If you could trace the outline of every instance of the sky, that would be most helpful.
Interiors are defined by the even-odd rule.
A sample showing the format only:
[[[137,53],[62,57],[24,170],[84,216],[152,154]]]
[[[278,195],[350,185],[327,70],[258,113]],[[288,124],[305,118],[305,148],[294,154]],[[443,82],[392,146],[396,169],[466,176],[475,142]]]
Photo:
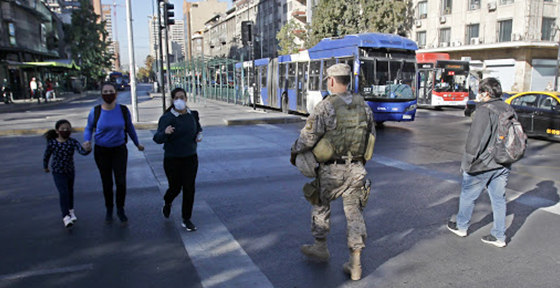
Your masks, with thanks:
[[[157,12],[156,8],[157,0],[130,0],[132,11],[132,24],[134,47],[134,51],[136,67],[140,68],[144,66],[144,62],[149,53],[149,34],[148,26],[149,16]],[[128,44],[128,37],[126,17],[126,0],[101,0],[102,4],[116,4],[116,15],[117,21],[113,20],[113,27],[117,30],[114,36],[118,39],[121,53],[121,65],[127,65],[126,70],[128,70],[129,61]],[[174,4],[175,19],[183,19],[183,6],[184,0],[169,0],[169,3]],[[228,2],[228,8],[232,6],[232,0],[219,0],[224,2]],[[189,0],[186,2],[200,2],[195,0]]]

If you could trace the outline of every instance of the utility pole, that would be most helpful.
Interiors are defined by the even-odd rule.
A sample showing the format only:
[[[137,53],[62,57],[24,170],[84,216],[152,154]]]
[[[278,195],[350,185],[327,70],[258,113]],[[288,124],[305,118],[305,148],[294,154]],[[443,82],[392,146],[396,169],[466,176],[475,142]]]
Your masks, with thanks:
[[[558,82],[560,63],[560,36],[559,38],[558,45],[558,49],[556,61],[555,77],[554,82],[554,91],[558,91]],[[556,33],[555,33],[556,35],[559,30],[560,32],[560,27],[557,26],[556,29]]]
[[[174,5],[170,3],[164,2],[164,18],[165,40],[165,48],[166,56],[167,62],[166,60],[167,76],[167,86],[169,90],[170,93],[171,91],[171,76],[169,48],[169,38],[168,31],[170,26],[175,24],[175,20],[171,18],[174,16]]]
[[[130,79],[132,110],[132,117],[134,122],[139,122],[137,102],[136,85],[136,75],[134,55],[134,43],[133,38],[132,21],[131,4],[131,0],[126,0],[127,12],[127,18],[128,46],[129,54],[130,70],[129,68],[130,74]]]
[[[162,99],[163,113],[165,113],[166,107],[166,102],[165,91],[166,87],[164,84],[163,62],[162,36],[162,27],[163,27],[161,19],[161,7],[160,3],[164,2],[162,1],[164,0],[157,0],[158,2],[158,33],[159,51],[158,51],[160,61],[159,64],[158,62],[160,75],[159,76],[159,80],[162,93]]]

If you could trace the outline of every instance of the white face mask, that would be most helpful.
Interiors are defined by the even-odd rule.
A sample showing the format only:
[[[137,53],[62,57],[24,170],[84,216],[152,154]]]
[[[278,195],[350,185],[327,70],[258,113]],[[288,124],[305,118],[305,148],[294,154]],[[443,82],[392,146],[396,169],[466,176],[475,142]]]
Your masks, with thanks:
[[[476,97],[476,101],[478,102],[482,102],[486,95],[483,93],[478,93]]]
[[[186,106],[186,102],[182,99],[175,99],[173,103],[175,109],[180,111],[185,110]]]

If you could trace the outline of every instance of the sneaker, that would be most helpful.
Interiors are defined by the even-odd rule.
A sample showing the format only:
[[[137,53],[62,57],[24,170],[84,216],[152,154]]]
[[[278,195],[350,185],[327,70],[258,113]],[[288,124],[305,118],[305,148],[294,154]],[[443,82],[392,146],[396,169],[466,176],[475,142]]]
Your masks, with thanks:
[[[502,248],[506,246],[506,245],[505,241],[499,240],[497,238],[492,235],[486,235],[481,238],[482,242],[496,246]]]
[[[165,218],[169,218],[171,210],[171,204],[165,203],[163,207],[163,214]]]
[[[63,222],[66,228],[70,228],[73,224],[73,223],[70,216],[68,215],[63,218]]]
[[[72,222],[76,222],[77,220],[77,218],[74,212],[74,209],[70,209],[69,211],[69,215]]]
[[[182,224],[182,227],[186,228],[186,230],[190,232],[192,231],[196,231],[197,228],[196,227],[190,220],[184,220]]]
[[[457,223],[453,221],[449,221],[447,225],[448,230],[452,232],[458,236],[460,237],[464,237],[467,236],[467,230],[462,230],[458,229],[457,224]]]
[[[117,208],[117,215],[119,218],[121,222],[121,223],[125,223],[129,220],[128,219],[125,213],[124,208]]]

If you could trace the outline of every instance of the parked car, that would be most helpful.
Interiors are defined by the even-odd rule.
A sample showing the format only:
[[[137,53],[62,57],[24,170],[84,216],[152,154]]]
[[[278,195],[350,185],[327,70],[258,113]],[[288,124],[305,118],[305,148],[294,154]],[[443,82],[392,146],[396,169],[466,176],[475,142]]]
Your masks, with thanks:
[[[536,136],[560,140],[560,92],[555,92],[533,91],[520,93],[506,100],[505,102],[511,105],[515,110],[518,116],[519,121],[522,125],[525,132],[528,136]]]
[[[474,100],[468,100],[466,106],[465,105],[464,115],[467,117],[471,117],[471,119],[473,118],[475,113],[476,107],[477,102]],[[514,95],[519,92],[503,92],[501,97],[504,101],[508,99]]]

